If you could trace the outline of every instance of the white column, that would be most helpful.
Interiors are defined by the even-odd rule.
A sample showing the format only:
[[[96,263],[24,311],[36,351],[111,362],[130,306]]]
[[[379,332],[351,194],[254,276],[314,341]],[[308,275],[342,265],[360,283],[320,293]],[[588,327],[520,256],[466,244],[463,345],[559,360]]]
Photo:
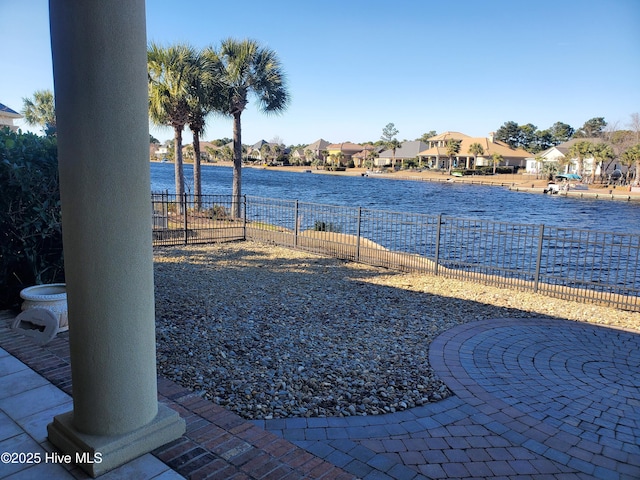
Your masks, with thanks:
[[[101,463],[84,462],[81,466],[94,477],[184,434],[184,421],[172,410],[158,404],[155,361],[155,334],[150,192],[145,0],[50,0],[50,17],[56,105],[60,182],[74,408],[72,412],[58,416],[48,428],[50,441],[66,453],[99,454]]]

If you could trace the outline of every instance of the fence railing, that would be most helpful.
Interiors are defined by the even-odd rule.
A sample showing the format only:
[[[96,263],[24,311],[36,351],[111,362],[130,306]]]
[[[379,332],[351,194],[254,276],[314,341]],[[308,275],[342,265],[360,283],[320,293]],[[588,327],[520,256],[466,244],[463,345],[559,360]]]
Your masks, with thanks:
[[[396,212],[256,197],[242,197],[241,218],[231,217],[232,196],[204,195],[198,199],[186,194],[180,201],[173,194],[152,194],[154,245],[192,244],[246,239],[270,243],[388,268],[428,273],[504,287],[533,291],[560,298],[607,305],[627,310],[640,311],[640,234],[626,234],[527,224],[521,224],[435,215]]]

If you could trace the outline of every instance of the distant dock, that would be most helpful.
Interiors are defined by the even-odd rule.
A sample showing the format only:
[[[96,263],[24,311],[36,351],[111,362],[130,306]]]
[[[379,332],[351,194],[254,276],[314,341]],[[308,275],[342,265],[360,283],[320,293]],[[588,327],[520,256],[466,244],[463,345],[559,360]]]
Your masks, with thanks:
[[[622,191],[629,187],[623,187],[616,189],[602,189],[601,191],[585,190],[575,190],[561,191],[553,196],[560,196],[578,198],[602,200],[610,200],[634,202],[640,202],[640,196],[639,192]],[[545,189],[541,188],[534,188],[518,186],[508,186],[509,191],[535,193],[545,194]]]

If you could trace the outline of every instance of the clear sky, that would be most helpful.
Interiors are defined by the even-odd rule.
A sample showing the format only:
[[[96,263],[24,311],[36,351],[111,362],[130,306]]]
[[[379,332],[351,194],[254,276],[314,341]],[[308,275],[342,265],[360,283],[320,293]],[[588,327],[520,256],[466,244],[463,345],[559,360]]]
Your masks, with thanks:
[[[292,104],[281,116],[259,114],[251,102],[242,117],[243,143],[249,144],[278,137],[286,144],[308,144],[320,138],[333,142],[378,140],[386,123],[394,122],[400,139],[414,140],[427,131],[459,131],[472,136],[485,136],[507,122],[532,123],[542,130],[559,120],[576,128],[592,117],[604,117],[606,121],[625,129],[632,113],[640,111],[640,0],[538,0],[530,2],[507,0],[383,0],[283,0],[203,1],[147,0],[147,38],[163,45],[185,41],[198,48],[219,44],[225,37],[252,38],[277,51],[287,75]],[[19,112],[23,107],[22,99],[39,89],[53,89],[47,0],[0,0],[0,34],[4,42],[0,52],[0,102]],[[232,121],[221,118],[210,118],[204,138],[232,137]],[[152,129],[151,133],[162,141],[172,137],[172,129]]]

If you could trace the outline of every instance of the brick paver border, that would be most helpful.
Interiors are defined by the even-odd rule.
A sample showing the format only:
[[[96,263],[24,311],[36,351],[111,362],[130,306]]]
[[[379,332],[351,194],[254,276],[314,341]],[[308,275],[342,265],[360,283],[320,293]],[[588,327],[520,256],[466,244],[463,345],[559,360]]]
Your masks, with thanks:
[[[175,410],[187,421],[187,431],[184,436],[152,452],[155,456],[181,475],[191,479],[213,479],[228,480],[259,479],[263,480],[298,479],[349,480],[355,477],[336,466],[269,432],[165,378],[158,377],[158,400]],[[16,316],[10,312],[0,312],[0,346],[65,392],[72,396],[71,372],[69,354],[68,333],[58,334],[54,340],[43,346],[36,345],[33,341],[10,330],[9,319]],[[80,470],[73,469],[75,475],[85,475]]]

